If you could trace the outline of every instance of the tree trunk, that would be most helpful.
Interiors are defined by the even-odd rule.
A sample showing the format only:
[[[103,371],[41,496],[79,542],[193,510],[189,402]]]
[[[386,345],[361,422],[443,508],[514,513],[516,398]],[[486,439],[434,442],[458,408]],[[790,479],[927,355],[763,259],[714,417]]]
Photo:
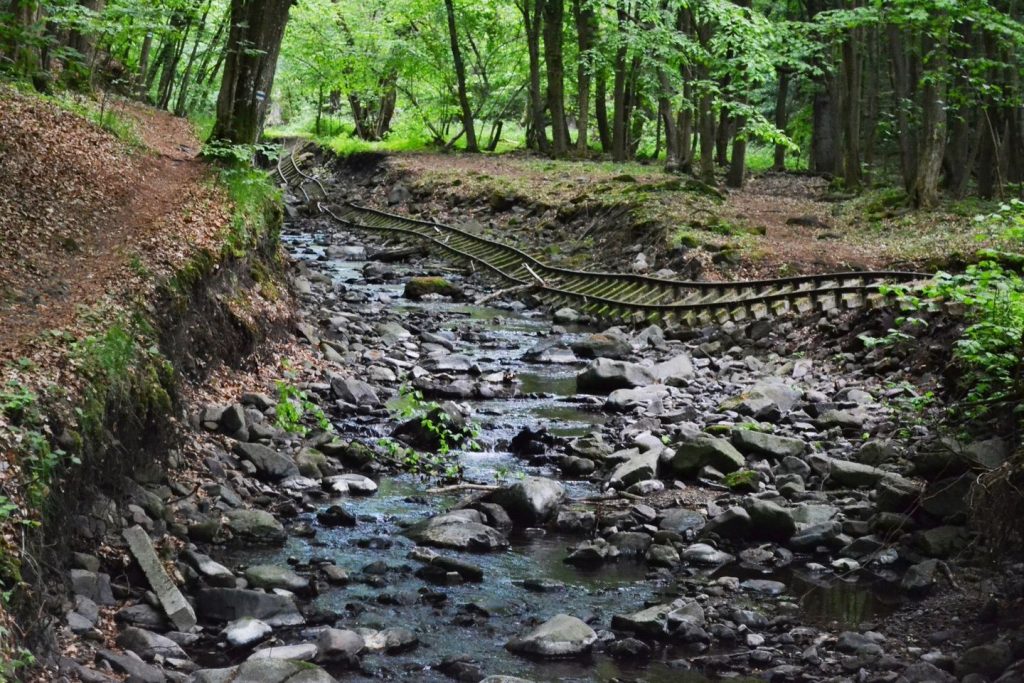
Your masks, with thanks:
[[[187,99],[192,73],[198,53],[199,46],[202,39],[206,24],[207,17],[213,3],[208,3],[199,22],[193,46],[186,64],[184,72],[180,80],[178,96],[174,111],[175,115],[180,116],[184,116],[187,108]]]
[[[787,104],[790,79],[790,71],[781,67],[778,71],[779,81],[776,97],[774,123],[777,129],[784,132],[788,125],[788,115]],[[785,160],[787,149],[785,145],[775,145],[773,171],[785,171]]]
[[[906,49],[906,35],[894,26],[889,26],[888,29],[891,62],[892,66],[892,79],[897,128],[897,138],[900,155],[900,164],[905,190],[910,193],[916,179],[917,157],[917,137],[911,124],[910,114],[913,106],[913,92],[916,86],[913,82],[909,59]]]
[[[825,174],[835,174],[838,159],[837,148],[837,130],[832,83],[833,79],[825,77],[814,94],[812,104],[812,119],[811,170],[816,173]]]
[[[264,122],[275,73],[277,60],[292,0],[231,0],[231,27],[228,38],[228,49],[217,106],[217,119],[210,139],[238,144],[253,144],[258,140]]]
[[[743,130],[747,120],[743,117],[737,117],[736,122],[737,132],[733,140],[731,161],[726,180],[727,186],[734,188],[742,188],[745,181],[746,173],[746,161],[745,161],[747,146],[746,136]]]
[[[599,137],[603,153],[610,153],[612,149],[612,139],[609,124],[607,108],[607,85],[606,74],[602,68],[598,73],[596,78],[595,109],[595,120],[597,124]]]
[[[597,27],[597,19],[593,9],[589,6],[582,6],[582,0],[573,0],[573,10],[577,31],[578,60],[577,77],[577,135],[576,146],[579,154],[586,154],[589,146],[588,134],[589,128],[590,94],[591,77],[594,61],[592,51],[596,43]]]
[[[542,12],[544,0],[521,0],[519,6],[524,22],[524,31],[527,41],[529,64],[529,78],[528,97],[529,103],[527,129],[527,147],[547,154],[548,146],[544,118],[545,107],[542,95],[541,82],[541,60],[540,53]]]
[[[136,87],[136,96],[141,97],[145,96],[145,86],[149,65],[149,61],[153,39],[153,34],[150,30],[144,37],[140,52],[139,64]]]
[[[915,205],[920,208],[931,208],[939,203],[939,184],[946,141],[947,125],[947,115],[945,105],[945,79],[941,75],[926,79],[922,94],[922,132],[917,172],[912,199]],[[939,72],[944,70],[946,63],[945,44],[935,45],[935,53],[932,59],[932,71]],[[925,44],[931,43],[931,39],[926,39]]]
[[[469,102],[466,84],[466,71],[458,40],[453,0],[445,0],[449,38],[456,76],[458,99],[461,111],[461,119],[466,137],[466,148],[468,152],[479,152],[475,131],[473,111]]]
[[[627,156],[627,139],[628,125],[626,120],[627,110],[627,49],[624,34],[624,28],[627,17],[624,0],[619,0],[617,12],[620,37],[620,44],[616,51],[614,65],[613,102],[612,143],[612,156],[614,161],[625,161]]]
[[[840,114],[843,130],[843,174],[845,187],[850,190],[857,190],[861,184],[861,160],[860,137],[861,115],[861,35],[862,29],[852,29],[842,45],[842,87]]]
[[[671,86],[668,76],[663,69],[658,68],[659,92],[658,104],[659,108],[659,119],[663,123],[665,131],[665,138],[666,156],[665,171],[671,173],[676,172],[680,169],[681,161],[680,140],[675,116],[673,112],[670,98]]]
[[[564,0],[545,0],[544,5],[543,39],[547,78],[547,101],[552,121],[552,141],[551,154],[556,157],[564,157],[567,153],[569,144],[566,123],[564,97],[563,32],[564,10]]]

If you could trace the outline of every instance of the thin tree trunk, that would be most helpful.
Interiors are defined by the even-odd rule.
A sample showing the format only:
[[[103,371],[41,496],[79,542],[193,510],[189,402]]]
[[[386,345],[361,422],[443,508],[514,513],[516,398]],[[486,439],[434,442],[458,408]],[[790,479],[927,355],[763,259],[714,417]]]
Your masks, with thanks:
[[[544,0],[521,0],[519,6],[524,22],[524,31],[527,41],[529,68],[527,146],[543,153],[548,153],[548,144],[545,129],[544,116],[545,108],[541,88],[541,60],[540,53],[542,8]]]
[[[857,190],[861,184],[861,153],[860,148],[861,102],[861,29],[853,29],[842,44],[842,66],[843,86],[841,98],[841,118],[843,122],[843,166],[845,187],[850,190]]]
[[[603,153],[610,153],[612,149],[612,139],[609,124],[607,106],[607,81],[605,72],[602,68],[598,73],[596,78],[595,107],[595,120],[597,124],[599,137]]]
[[[627,48],[624,34],[627,15],[625,4],[625,0],[619,0],[617,12],[620,37],[620,44],[616,51],[614,66],[612,139],[612,156],[614,161],[625,161],[627,146],[627,79]]]
[[[449,36],[456,77],[458,97],[461,110],[461,118],[466,138],[466,148],[468,152],[479,152],[476,136],[473,113],[468,97],[466,82],[466,71],[458,40],[453,0],[445,0]]]
[[[578,60],[577,77],[577,136],[576,145],[579,153],[584,154],[588,151],[589,142],[588,137],[589,123],[591,74],[594,62],[592,52],[596,42],[597,26],[597,18],[591,6],[582,6],[583,0],[573,0],[573,10],[577,31]]]
[[[790,79],[790,71],[781,67],[778,71],[779,82],[776,97],[774,122],[777,129],[784,132],[788,125],[788,113],[787,104]],[[785,161],[787,150],[786,145],[776,144],[774,151],[773,171],[785,171]]]
[[[921,147],[918,157],[918,168],[912,199],[915,205],[920,208],[931,208],[939,203],[939,184],[946,141],[947,125],[947,115],[945,105],[945,79],[940,75],[926,80],[922,94],[922,126]],[[944,36],[941,43],[934,46],[935,50],[931,65],[933,71],[941,73],[945,68],[946,62]],[[925,39],[925,45],[931,44],[931,39]]]
[[[910,193],[916,180],[917,154],[916,136],[910,121],[910,114],[913,104],[913,85],[910,65],[906,49],[906,35],[894,26],[888,26],[888,32],[892,70],[893,93],[897,127],[897,140],[900,153],[900,164],[905,190]]]
[[[173,112],[178,116],[185,116],[188,93],[191,82],[191,76],[205,28],[207,19],[212,3],[208,3],[203,13],[198,25],[192,49],[188,58],[184,72],[180,80],[178,98]]]

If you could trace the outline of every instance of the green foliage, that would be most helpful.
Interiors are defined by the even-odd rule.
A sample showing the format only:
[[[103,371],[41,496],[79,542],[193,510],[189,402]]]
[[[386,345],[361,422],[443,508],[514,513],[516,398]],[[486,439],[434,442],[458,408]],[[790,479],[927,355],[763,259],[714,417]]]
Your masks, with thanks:
[[[464,425],[456,425],[439,403],[425,400],[421,392],[408,385],[402,385],[398,399],[389,405],[395,416],[405,420],[417,420],[426,433],[430,434],[437,443],[435,452],[425,454],[409,449],[405,453],[402,465],[411,472],[428,476],[440,476],[446,479],[457,479],[461,477],[462,469],[455,449],[474,451],[480,450],[481,446],[477,440],[480,433],[479,426],[471,420]]]
[[[309,433],[309,429],[303,421],[310,421],[318,428],[323,431],[329,431],[333,429],[331,424],[320,407],[309,399],[306,393],[287,381],[279,380],[276,384],[278,401],[275,407],[276,425],[280,430],[305,436]]]

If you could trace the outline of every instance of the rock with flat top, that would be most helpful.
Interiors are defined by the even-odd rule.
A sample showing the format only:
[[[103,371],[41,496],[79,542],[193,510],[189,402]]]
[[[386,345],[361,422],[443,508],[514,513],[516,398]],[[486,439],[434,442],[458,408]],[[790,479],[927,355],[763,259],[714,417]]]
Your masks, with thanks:
[[[553,658],[578,656],[588,653],[597,640],[597,634],[592,628],[578,618],[564,614],[558,614],[523,636],[511,639],[506,645],[507,650],[521,654]]]
[[[170,578],[155,552],[147,532],[141,526],[137,525],[123,530],[123,535],[129,546],[130,551],[142,570],[165,612],[177,630],[186,632],[191,630],[197,623],[194,611],[181,592]]]

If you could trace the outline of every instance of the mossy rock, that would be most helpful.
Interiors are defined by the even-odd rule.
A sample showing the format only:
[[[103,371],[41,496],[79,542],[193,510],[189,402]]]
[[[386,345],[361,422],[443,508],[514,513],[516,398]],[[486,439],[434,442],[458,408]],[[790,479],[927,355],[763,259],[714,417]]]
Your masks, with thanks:
[[[404,291],[404,297],[411,300],[419,300],[428,295],[439,295],[454,298],[461,298],[463,294],[462,290],[455,285],[440,277],[414,277],[406,283]]]
[[[752,493],[759,491],[760,474],[757,471],[746,469],[742,469],[725,475],[724,482],[731,491],[743,493],[743,492]]]

